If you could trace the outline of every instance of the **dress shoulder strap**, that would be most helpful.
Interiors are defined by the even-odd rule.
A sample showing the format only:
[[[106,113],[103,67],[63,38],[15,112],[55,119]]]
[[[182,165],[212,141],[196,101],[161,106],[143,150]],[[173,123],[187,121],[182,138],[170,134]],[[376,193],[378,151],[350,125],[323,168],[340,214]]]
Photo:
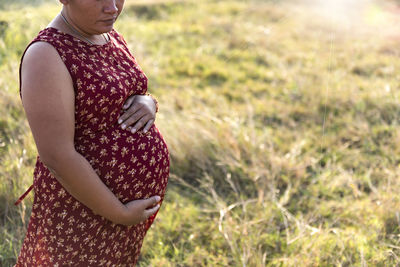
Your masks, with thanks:
[[[28,44],[23,53],[20,60],[19,69],[19,91],[20,97],[22,100],[21,87],[21,68],[23,59],[29,47],[33,44],[37,42],[45,42],[50,44],[56,49],[60,56],[62,60],[66,65],[68,70],[71,75],[70,66],[69,66],[71,61],[66,54],[66,52],[75,46],[78,46],[77,42],[73,38],[69,38],[70,36],[62,36],[66,34],[64,34],[57,29],[52,27],[44,29],[40,31],[36,37]]]

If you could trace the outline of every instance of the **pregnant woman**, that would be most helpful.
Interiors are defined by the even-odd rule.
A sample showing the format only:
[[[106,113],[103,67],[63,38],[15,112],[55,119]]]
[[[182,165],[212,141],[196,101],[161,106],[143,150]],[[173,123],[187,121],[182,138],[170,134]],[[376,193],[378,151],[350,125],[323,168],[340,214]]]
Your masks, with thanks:
[[[37,36],[28,46],[21,60],[20,71],[20,96],[38,151],[33,184],[25,194],[17,201],[16,206],[30,190],[34,188],[34,200],[27,232],[15,266],[136,266],[145,234],[153,222],[163,200],[169,178],[169,155],[166,143],[154,124],[157,102],[152,96],[147,94],[147,78],[130,52],[124,39],[112,26],[123,8],[124,0],[59,0],[63,5],[62,10],[45,29],[41,30]]]

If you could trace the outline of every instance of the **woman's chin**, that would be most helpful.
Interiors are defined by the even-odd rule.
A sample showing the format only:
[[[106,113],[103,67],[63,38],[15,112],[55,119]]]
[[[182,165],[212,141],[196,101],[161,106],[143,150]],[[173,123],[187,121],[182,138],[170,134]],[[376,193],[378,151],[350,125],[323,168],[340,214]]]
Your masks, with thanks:
[[[107,28],[112,29],[115,22],[115,20],[112,20],[108,21],[101,21],[99,26],[102,28]]]
[[[103,25],[99,27],[100,26],[96,27],[95,33],[96,32],[95,34],[101,34],[109,32],[113,29],[113,23],[108,25]]]

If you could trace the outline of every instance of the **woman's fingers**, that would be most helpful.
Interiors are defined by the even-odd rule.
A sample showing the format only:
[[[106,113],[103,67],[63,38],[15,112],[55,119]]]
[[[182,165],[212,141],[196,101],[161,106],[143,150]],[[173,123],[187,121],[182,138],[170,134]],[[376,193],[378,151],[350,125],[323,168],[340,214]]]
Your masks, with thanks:
[[[143,127],[143,132],[146,133],[151,127],[155,120],[155,114],[150,106],[150,105],[154,105],[154,102],[150,99],[153,102],[148,102],[146,96],[137,95],[129,97],[123,107],[130,107],[119,117],[118,122],[121,126],[121,128],[125,130],[125,129],[129,130],[134,133]]]
[[[150,128],[153,124],[154,123],[154,119],[150,119],[149,122],[148,120],[143,130],[144,133],[146,133]]]
[[[122,114],[118,120],[118,123],[122,125],[120,126],[124,129],[125,128],[142,117],[144,114],[144,112],[139,112],[141,109],[141,105],[139,104],[135,104],[137,105],[132,105],[129,109]]]
[[[143,208],[146,209],[153,206],[158,203],[161,199],[161,197],[157,195],[155,196],[153,196],[149,198],[143,200],[142,205],[143,203]]]
[[[126,210],[123,216],[123,225],[135,225],[141,222],[146,220],[158,210],[160,206],[160,203],[161,197],[157,195],[144,199],[139,199],[131,201],[125,204]]]
[[[144,214],[146,219],[148,218],[152,215],[159,209],[160,205],[161,204],[157,204],[156,206],[150,209],[148,209],[144,210]]]
[[[143,200],[143,206],[144,210],[143,213],[146,219],[152,215],[159,209],[160,205],[158,202],[162,199],[161,198],[160,196],[153,196],[153,197]],[[155,205],[156,204],[158,205]]]
[[[124,111],[125,110],[130,107],[134,100],[136,96],[137,95],[133,95],[129,97],[126,101],[123,106]]]
[[[139,129],[141,129],[149,119],[148,116],[143,116],[143,117],[139,119],[140,120],[136,122],[132,127],[131,132],[134,133]]]
[[[127,120],[122,123],[121,128],[123,129],[127,129],[134,133],[140,129],[151,119],[149,116],[142,112],[139,111],[134,114],[130,116]]]
[[[128,108],[130,109],[126,110],[125,111],[122,115],[121,114],[118,120],[118,123],[121,124],[128,120],[129,119],[133,116],[136,116],[136,120],[138,120],[138,119],[146,114],[150,115],[153,113],[149,112],[149,111],[145,103],[135,102]]]

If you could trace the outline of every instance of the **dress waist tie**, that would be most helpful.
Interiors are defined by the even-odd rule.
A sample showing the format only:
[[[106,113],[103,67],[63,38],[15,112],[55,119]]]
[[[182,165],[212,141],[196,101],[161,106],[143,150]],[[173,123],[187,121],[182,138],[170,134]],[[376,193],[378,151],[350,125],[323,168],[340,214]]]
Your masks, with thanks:
[[[14,205],[18,205],[26,196],[32,189],[34,185],[32,184],[26,192],[20,196],[20,197],[14,204]]]

